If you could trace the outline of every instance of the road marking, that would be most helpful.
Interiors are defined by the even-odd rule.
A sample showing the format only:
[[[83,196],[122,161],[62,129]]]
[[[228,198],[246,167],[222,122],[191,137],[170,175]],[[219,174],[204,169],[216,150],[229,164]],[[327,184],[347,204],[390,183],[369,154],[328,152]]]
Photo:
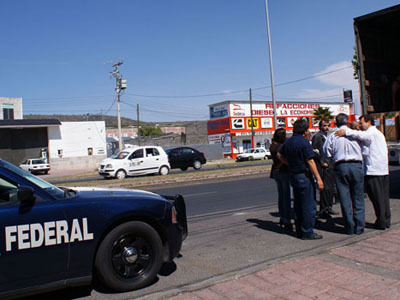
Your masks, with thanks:
[[[186,193],[185,198],[187,197],[194,196],[202,195],[215,194],[218,193],[216,192],[218,191],[214,191],[210,192],[199,193],[191,194],[187,194]]]
[[[246,215],[249,213],[240,212],[238,213],[234,213],[233,216],[237,216]]]

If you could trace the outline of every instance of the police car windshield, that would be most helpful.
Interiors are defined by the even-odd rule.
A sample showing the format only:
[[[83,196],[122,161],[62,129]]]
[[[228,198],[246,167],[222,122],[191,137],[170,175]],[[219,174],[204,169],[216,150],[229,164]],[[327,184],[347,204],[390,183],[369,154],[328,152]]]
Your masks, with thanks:
[[[14,165],[3,160],[2,163],[1,161],[3,167],[10,170],[15,173],[29,181],[45,190],[49,193],[57,198],[63,198],[64,196],[64,191],[61,189],[45,181],[40,178],[35,176],[30,173],[25,171]]]
[[[127,157],[130,153],[125,151],[122,151],[118,153],[111,157],[114,159],[123,159]]]

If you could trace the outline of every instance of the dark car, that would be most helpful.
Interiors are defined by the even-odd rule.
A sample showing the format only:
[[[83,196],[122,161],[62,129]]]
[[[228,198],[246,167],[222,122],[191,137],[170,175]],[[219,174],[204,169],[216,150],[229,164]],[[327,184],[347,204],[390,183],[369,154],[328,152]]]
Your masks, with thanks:
[[[168,156],[171,169],[178,168],[184,171],[191,167],[197,170],[201,169],[202,165],[206,163],[206,159],[205,154],[195,149],[188,147],[177,147],[179,148],[174,148],[166,150]]]
[[[87,187],[70,189],[57,187],[1,159],[0,161],[0,298],[24,296],[41,291],[46,291],[62,287],[90,284],[95,277],[96,283],[110,290],[121,292],[144,287],[154,281],[163,263],[168,262],[178,255],[187,232],[185,201],[182,196],[169,197],[139,190],[96,188]]]

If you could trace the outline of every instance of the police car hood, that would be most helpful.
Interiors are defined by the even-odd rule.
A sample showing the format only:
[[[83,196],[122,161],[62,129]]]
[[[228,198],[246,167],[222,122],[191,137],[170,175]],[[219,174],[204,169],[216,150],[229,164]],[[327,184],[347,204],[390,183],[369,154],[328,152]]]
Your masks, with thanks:
[[[88,198],[97,198],[108,197],[106,198],[114,197],[119,198],[123,197],[136,198],[149,198],[163,200],[165,199],[158,194],[142,190],[135,189],[113,188],[89,187],[73,187],[72,189],[78,192],[81,197]]]

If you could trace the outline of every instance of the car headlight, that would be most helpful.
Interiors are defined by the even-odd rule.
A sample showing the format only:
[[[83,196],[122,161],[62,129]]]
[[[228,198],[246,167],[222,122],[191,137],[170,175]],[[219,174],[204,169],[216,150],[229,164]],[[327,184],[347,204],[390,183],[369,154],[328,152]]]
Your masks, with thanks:
[[[112,168],[112,164],[108,164],[104,167],[107,168]]]

